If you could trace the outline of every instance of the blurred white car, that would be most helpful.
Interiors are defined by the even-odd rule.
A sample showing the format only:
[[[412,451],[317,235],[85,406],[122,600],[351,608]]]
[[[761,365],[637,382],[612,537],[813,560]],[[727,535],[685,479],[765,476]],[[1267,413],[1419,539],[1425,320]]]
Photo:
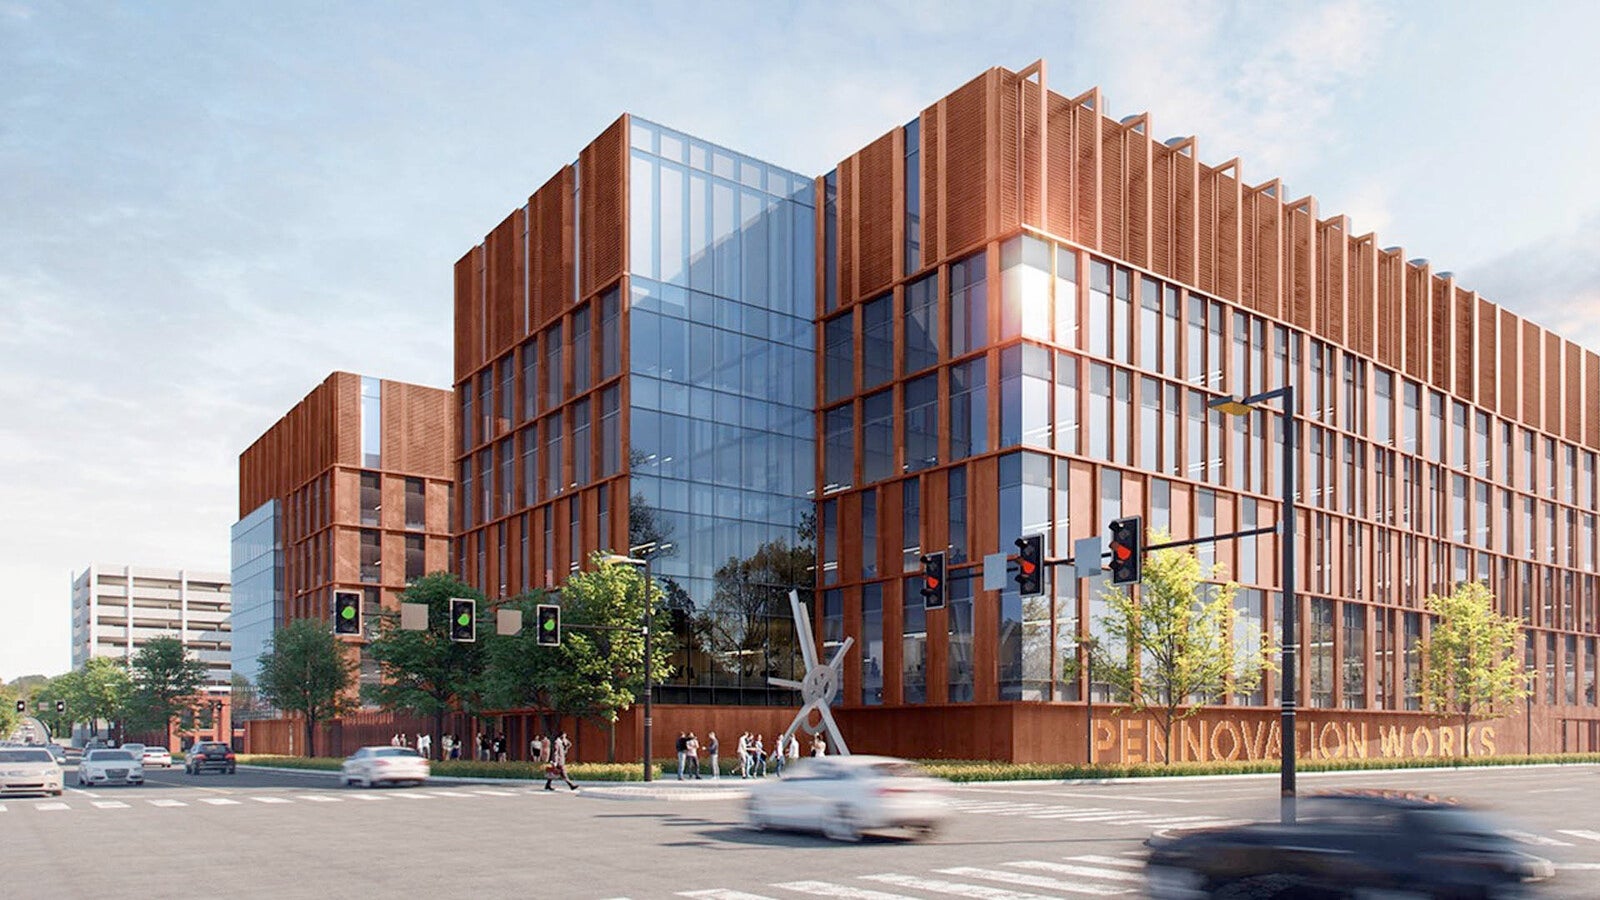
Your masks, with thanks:
[[[144,773],[141,756],[136,756],[126,748],[92,750],[85,754],[78,767],[78,786],[85,786],[123,783],[137,785],[144,783]]]
[[[946,783],[905,760],[879,756],[808,757],[785,769],[779,780],[760,783],[751,789],[746,808],[748,825],[758,830],[770,827],[818,830],[834,840],[855,841],[867,830],[906,828],[919,838],[932,838],[949,823],[953,813],[945,794]]]
[[[146,746],[142,754],[142,764],[147,768],[152,767],[171,768],[173,764],[170,752],[167,748]]]
[[[429,763],[413,749],[406,747],[382,746],[362,747],[345,760],[341,769],[341,781],[346,786],[358,784],[369,787],[382,783],[398,784],[404,782],[422,784],[430,775]]]
[[[0,795],[11,793],[36,793],[60,796],[64,791],[62,769],[48,749],[41,747],[2,747],[0,751]]]

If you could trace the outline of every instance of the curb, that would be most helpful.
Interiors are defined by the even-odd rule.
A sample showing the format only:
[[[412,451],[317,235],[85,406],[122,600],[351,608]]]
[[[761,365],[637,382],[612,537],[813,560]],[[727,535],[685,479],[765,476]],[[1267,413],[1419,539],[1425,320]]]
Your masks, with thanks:
[[[578,784],[585,795],[614,800],[656,800],[703,801],[741,799],[747,794],[747,788],[719,788],[656,787],[660,783],[592,781],[578,780]],[[521,779],[447,776],[430,776],[430,782],[436,781],[442,784],[469,784],[512,787],[542,788],[542,781]],[[324,770],[240,764],[238,769],[283,774],[310,775],[332,778],[341,777],[339,772]]]

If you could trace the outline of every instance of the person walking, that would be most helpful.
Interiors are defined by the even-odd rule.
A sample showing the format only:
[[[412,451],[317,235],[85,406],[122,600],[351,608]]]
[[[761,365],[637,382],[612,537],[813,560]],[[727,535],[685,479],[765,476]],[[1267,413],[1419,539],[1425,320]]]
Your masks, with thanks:
[[[788,759],[790,763],[798,762],[800,754],[800,740],[797,733],[790,737],[788,749]]]
[[[503,732],[497,734],[494,743],[494,760],[502,762],[507,761],[508,757],[508,738]]]
[[[788,735],[784,733],[779,733],[775,740],[775,745],[771,755],[771,761],[775,776],[781,777],[785,762]]]
[[[701,780],[699,761],[699,754],[700,744],[694,732],[689,732],[685,747],[689,769],[694,779]]]
[[[719,743],[715,732],[708,732],[708,749],[713,781],[720,780],[719,749]]]
[[[741,778],[748,778],[750,770],[749,761],[749,753],[748,732],[743,732],[739,738],[737,748]]]
[[[765,751],[763,735],[756,735],[753,748],[753,756],[757,777],[765,777],[767,773],[767,755]]]
[[[559,778],[565,782],[571,791],[577,791],[580,787],[570,779],[566,772],[566,765],[571,743],[565,732],[561,732],[551,746],[551,762],[546,767],[546,774],[547,778],[544,790],[553,791],[552,783],[555,778]]]
[[[812,743],[812,756],[817,757],[823,757],[826,753],[826,741],[820,732],[814,736]]]
[[[684,773],[686,766],[688,736],[686,732],[681,732],[675,742],[675,747],[677,766],[677,780],[683,780]]]

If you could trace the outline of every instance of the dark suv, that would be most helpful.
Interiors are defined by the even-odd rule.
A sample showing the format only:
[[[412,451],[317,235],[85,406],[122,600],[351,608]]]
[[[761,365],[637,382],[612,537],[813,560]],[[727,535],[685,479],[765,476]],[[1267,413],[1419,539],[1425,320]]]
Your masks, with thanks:
[[[185,761],[185,770],[187,774],[196,775],[206,771],[217,771],[232,775],[236,770],[235,755],[227,745],[219,742],[198,742],[188,750]]]

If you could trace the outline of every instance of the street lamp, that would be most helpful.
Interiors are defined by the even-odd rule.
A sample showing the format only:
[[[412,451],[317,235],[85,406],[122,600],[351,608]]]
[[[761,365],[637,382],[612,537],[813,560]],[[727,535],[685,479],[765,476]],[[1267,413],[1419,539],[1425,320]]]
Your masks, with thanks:
[[[672,548],[671,544],[653,541],[629,548],[630,556],[612,555],[605,556],[603,561],[610,563],[632,565],[642,569],[644,585],[644,620],[643,624],[644,654],[643,779],[646,783],[653,781],[652,748],[652,695],[653,691],[652,638],[653,602],[650,597],[651,575],[651,562],[655,557]]]
[[[1281,718],[1281,788],[1280,811],[1282,824],[1295,824],[1296,733],[1295,729],[1297,680],[1296,667],[1297,641],[1295,583],[1295,544],[1296,438],[1297,419],[1292,383],[1278,388],[1239,399],[1229,396],[1212,399],[1207,407],[1232,415],[1245,415],[1257,409],[1261,404],[1274,399],[1281,399],[1284,426],[1280,528],[1283,611],[1281,626],[1282,680],[1280,692]]]

